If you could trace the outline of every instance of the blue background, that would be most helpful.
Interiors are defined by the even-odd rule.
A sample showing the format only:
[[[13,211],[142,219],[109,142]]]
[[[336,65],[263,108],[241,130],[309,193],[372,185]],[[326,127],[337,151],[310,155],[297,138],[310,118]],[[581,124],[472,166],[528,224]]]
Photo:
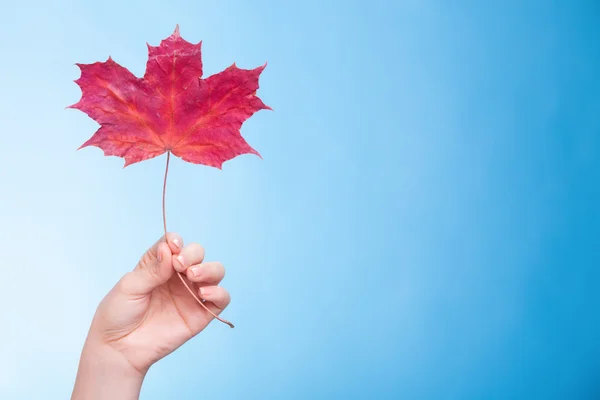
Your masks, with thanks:
[[[224,262],[228,274],[223,283],[234,299],[223,316],[237,324],[234,331],[217,322],[150,370],[142,391],[142,399],[588,399],[600,397],[600,249],[600,7],[593,1],[276,1],[107,1],[101,2],[64,1],[4,3],[0,15],[0,132],[2,136],[0,219],[2,274],[0,281],[0,397],[4,399],[65,399],[70,395],[81,348],[97,303],[122,275],[134,267],[140,255],[161,235],[161,191],[164,156],[122,170],[123,161],[94,148],[75,151],[97,128],[96,123],[77,110],[64,110],[79,99],[77,63],[103,61],[109,56],[141,77],[149,44],[157,45],[179,25],[184,39],[202,43],[206,77],[236,62],[242,69],[269,63],[261,78],[259,96],[276,111],[260,111],[243,126],[242,135],[265,157],[243,156],[225,163],[223,171],[176,161],[172,164],[167,199],[169,229],[205,246],[208,259]]]

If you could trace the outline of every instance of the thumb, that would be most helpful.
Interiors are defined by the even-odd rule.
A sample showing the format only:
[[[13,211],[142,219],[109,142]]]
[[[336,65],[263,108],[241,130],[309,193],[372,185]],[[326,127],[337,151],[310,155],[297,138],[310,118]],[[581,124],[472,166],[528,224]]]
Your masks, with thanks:
[[[167,234],[168,239],[168,243],[165,241],[164,236],[151,247],[141,258],[134,270],[126,275],[123,279],[122,286],[125,293],[133,296],[146,295],[150,293],[155,289],[167,282],[175,272],[172,261],[173,254],[178,254],[182,246],[182,240],[177,234]]]

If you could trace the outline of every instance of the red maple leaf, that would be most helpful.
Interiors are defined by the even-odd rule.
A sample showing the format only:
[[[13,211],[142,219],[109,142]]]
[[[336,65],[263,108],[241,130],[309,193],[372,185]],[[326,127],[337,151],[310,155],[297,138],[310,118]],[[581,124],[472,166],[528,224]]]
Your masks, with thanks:
[[[81,70],[81,77],[75,81],[83,92],[79,102],[69,107],[80,110],[100,124],[100,128],[80,148],[95,146],[101,148],[105,155],[124,157],[126,166],[170,152],[188,162],[220,168],[224,162],[242,154],[259,154],[241,136],[240,129],[244,121],[261,109],[271,109],[256,96],[259,76],[267,64],[251,70],[240,69],[234,64],[218,74],[202,79],[201,43],[193,44],[182,39],[177,25],[175,32],[156,47],[148,45],[148,59],[144,76],[141,80],[109,57],[107,61],[90,64],[76,64]]]

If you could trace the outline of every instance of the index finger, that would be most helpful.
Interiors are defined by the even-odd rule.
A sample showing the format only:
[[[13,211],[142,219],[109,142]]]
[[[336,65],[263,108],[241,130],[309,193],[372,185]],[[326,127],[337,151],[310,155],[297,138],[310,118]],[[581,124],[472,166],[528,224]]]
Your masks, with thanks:
[[[173,232],[168,232],[166,236],[167,240],[165,240],[165,235],[162,236],[149,250],[152,255],[156,257],[158,256],[158,250],[159,244],[166,241],[173,255],[174,254],[179,254],[183,246],[183,241],[182,237],[178,234]]]

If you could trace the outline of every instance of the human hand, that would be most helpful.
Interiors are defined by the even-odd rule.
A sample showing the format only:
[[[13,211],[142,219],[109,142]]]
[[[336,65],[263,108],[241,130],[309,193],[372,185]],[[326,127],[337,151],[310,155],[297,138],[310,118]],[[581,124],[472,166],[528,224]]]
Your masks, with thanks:
[[[231,301],[227,291],[218,285],[225,275],[224,267],[219,262],[204,262],[204,250],[200,245],[193,243],[183,247],[183,240],[178,234],[169,233],[167,242],[162,238],[145,253],[134,270],[126,274],[101,302],[94,317],[80,362],[80,366],[72,398],[125,399],[137,398],[144,376],[152,364],[169,354],[200,332],[215,318],[199,305],[176,275],[175,271],[185,273],[189,281],[199,285],[198,293],[208,308],[218,316]],[[119,376],[123,384],[127,384],[127,388],[116,389],[119,385],[112,380]],[[87,390],[92,382],[96,388]],[[104,380],[103,388],[96,387]],[[115,394],[108,394],[105,390],[109,390]]]

